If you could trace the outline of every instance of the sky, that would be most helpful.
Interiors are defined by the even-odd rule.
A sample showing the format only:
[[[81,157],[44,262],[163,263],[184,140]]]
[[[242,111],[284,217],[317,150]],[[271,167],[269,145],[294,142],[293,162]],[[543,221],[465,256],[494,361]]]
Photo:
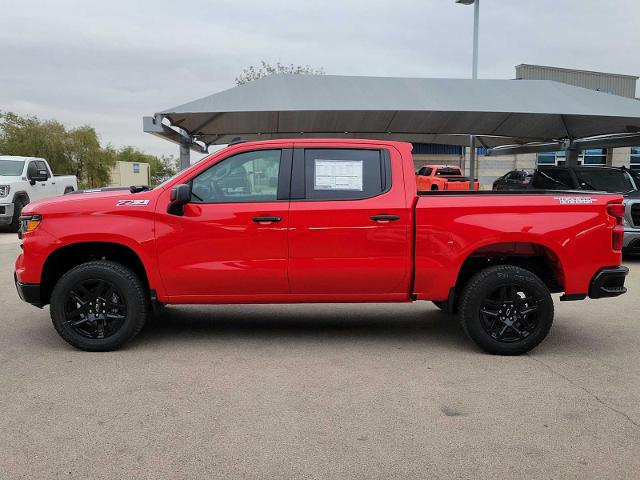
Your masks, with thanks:
[[[473,7],[454,4],[454,0],[386,0],[263,1],[71,0],[0,0],[0,110],[58,120],[71,128],[88,124],[96,128],[103,143],[116,146],[131,145],[155,155],[178,155],[178,146],[142,132],[142,117],[234,86],[234,80],[247,66],[259,64],[261,60],[321,67],[327,74],[389,76],[468,78],[471,73]],[[481,0],[479,78],[515,78],[514,65],[525,63],[640,75],[640,0]]]

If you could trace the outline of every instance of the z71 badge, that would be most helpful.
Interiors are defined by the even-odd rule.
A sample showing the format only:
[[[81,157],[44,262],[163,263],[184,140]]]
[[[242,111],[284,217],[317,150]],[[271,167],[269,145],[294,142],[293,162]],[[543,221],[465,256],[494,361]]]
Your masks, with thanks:
[[[149,200],[118,200],[116,206],[118,207],[123,206],[127,206],[136,207],[145,206],[149,204]]]

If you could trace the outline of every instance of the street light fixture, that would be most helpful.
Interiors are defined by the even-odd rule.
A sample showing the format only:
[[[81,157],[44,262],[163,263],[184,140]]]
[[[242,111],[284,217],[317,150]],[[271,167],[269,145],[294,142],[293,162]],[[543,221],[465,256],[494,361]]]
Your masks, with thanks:
[[[474,21],[473,46],[472,79],[477,79],[478,61],[478,43],[479,21],[479,6],[480,0],[456,0],[456,3],[464,5],[474,5]],[[476,147],[475,136],[471,135],[470,138],[470,172],[469,170],[470,182],[469,189],[474,191],[475,187],[476,153]]]

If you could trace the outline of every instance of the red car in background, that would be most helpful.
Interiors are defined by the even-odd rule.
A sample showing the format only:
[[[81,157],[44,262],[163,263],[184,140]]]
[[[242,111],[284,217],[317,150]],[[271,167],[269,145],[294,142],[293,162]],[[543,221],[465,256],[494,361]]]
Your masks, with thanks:
[[[470,179],[464,176],[460,168],[455,166],[439,165],[426,165],[419,169],[416,175],[417,191],[456,190],[469,190],[469,186]],[[479,190],[479,182],[476,180],[474,190]]]

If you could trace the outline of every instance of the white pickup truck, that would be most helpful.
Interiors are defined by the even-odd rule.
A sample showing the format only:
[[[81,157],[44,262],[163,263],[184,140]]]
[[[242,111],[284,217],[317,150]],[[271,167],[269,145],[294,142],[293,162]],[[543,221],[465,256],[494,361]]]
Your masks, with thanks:
[[[19,217],[23,207],[32,201],[47,197],[62,195],[72,192],[77,189],[77,180],[75,176],[69,175],[54,175],[47,161],[41,158],[14,156],[0,156],[0,228],[8,228],[12,231],[18,231],[20,225]]]

